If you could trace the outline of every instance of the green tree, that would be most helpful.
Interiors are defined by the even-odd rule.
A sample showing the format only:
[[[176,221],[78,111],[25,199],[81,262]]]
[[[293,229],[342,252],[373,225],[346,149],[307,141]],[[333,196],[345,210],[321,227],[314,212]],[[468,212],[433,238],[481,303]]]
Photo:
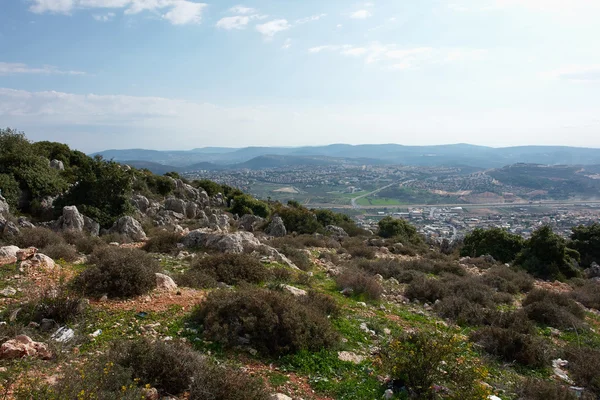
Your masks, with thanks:
[[[21,192],[19,185],[12,174],[0,174],[0,194],[5,198],[9,205],[11,210],[17,210],[20,196]]]
[[[200,180],[195,180],[192,182],[192,186],[204,189],[207,193],[211,197],[224,192],[223,187],[219,184],[213,181],[207,179],[204,179]]]
[[[384,238],[390,238],[397,237],[406,241],[412,242],[419,241],[420,237],[417,232],[416,228],[406,221],[402,219],[395,219],[389,216],[379,221],[378,225],[379,227],[378,235]]]
[[[129,199],[132,191],[133,172],[112,161],[106,161],[97,156],[84,170],[80,171],[79,181],[55,202],[55,213],[60,214],[64,205],[76,205],[82,213],[99,222],[102,227],[109,228],[120,217],[131,213],[133,209]]]
[[[315,214],[295,201],[290,201],[286,207],[278,203],[274,211],[281,217],[288,232],[295,232],[301,234],[312,234],[324,228],[319,222]]]
[[[512,262],[523,247],[524,241],[522,237],[518,235],[512,234],[503,229],[497,228],[493,228],[485,230],[481,228],[477,228],[466,236],[461,251],[461,256],[479,257],[485,255],[491,255],[495,259],[505,263]]]
[[[563,280],[579,276],[581,271],[577,264],[580,255],[577,251],[567,248],[567,241],[552,231],[551,227],[547,226],[543,226],[537,230],[532,234],[531,238],[526,241],[523,249],[516,258],[515,263],[534,276],[543,279],[556,280]]]
[[[600,223],[595,223],[589,226],[580,225],[580,226],[572,228],[572,233],[570,238],[569,247],[579,252],[581,256],[581,264],[586,267],[589,267],[592,262],[600,263]]]

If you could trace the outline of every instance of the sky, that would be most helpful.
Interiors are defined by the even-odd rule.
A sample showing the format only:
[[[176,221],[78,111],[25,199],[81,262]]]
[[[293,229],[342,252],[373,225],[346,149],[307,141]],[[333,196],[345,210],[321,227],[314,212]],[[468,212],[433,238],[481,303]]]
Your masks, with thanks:
[[[518,145],[562,145],[600,148],[600,1],[594,0],[331,0],[160,0],[0,0],[0,125],[24,131],[30,139],[60,141],[87,152],[109,149],[135,148],[181,150],[210,146],[285,146],[380,143],[412,145],[466,143],[498,147]]]

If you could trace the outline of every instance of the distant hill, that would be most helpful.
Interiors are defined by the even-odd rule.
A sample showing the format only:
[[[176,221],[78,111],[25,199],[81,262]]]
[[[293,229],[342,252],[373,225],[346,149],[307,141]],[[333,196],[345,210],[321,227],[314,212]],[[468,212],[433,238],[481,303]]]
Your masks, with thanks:
[[[265,165],[281,166],[287,163],[312,165],[323,162],[314,157],[325,157],[336,159],[335,163],[344,163],[351,159],[368,159],[383,163],[422,166],[455,166],[460,165],[478,168],[498,168],[508,165],[523,163],[554,165],[560,164],[577,165],[600,165],[600,149],[553,146],[528,146],[496,148],[463,144],[428,146],[405,146],[394,144],[359,145],[334,144],[326,146],[302,147],[262,147],[230,148],[214,147],[202,148],[186,151],[160,151],[139,149],[119,150],[109,150],[97,153],[108,159],[117,161],[138,160],[173,166],[186,170],[201,163],[207,163],[203,169],[219,168],[218,166],[242,165],[256,158],[246,167],[259,168],[269,168]],[[293,161],[274,158],[274,157],[300,157]]]
[[[169,172],[182,172],[182,168],[168,165],[164,165],[156,162],[144,161],[129,160],[127,161],[122,161],[121,163],[125,164],[138,169],[146,169],[150,171],[155,174],[163,175]]]

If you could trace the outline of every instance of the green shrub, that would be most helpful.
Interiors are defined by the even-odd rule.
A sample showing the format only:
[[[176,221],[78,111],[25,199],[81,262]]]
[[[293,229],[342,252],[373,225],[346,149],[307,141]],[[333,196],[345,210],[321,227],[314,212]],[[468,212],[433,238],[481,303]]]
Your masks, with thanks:
[[[445,332],[420,331],[406,334],[392,341],[383,352],[383,368],[395,384],[405,386],[408,390],[408,397],[418,399],[432,399],[479,400],[487,398],[490,392],[482,383],[488,374],[485,368],[476,360],[466,360],[465,355],[472,351],[469,344],[460,338]]]
[[[461,256],[479,257],[486,255],[490,255],[495,259],[505,263],[512,262],[523,247],[524,241],[522,237],[518,235],[512,234],[503,229],[497,228],[491,228],[486,230],[479,228],[466,235],[463,242],[463,246],[461,250]]]
[[[415,300],[432,304],[437,300],[442,298],[447,295],[448,291],[446,284],[441,279],[427,278],[423,276],[419,276],[412,280],[412,281],[407,287],[405,291],[405,296],[409,299],[414,301]]]
[[[286,293],[255,288],[247,288],[237,291],[213,291],[199,307],[193,315],[192,320],[203,325],[205,339],[219,342],[231,348],[246,342],[264,355],[275,356],[292,353],[304,349],[313,351],[332,346],[338,338],[329,321],[321,310],[301,303],[294,297]]]
[[[82,272],[74,281],[75,287],[87,294],[96,295],[101,295],[105,294],[110,297],[132,297],[147,293],[156,286],[155,273],[160,271],[159,263],[146,252],[135,249],[129,249],[109,246],[95,250],[88,260],[91,266]]]
[[[553,232],[549,226],[544,226],[535,231],[530,238],[526,241],[523,249],[516,258],[515,263],[534,276],[542,279],[553,280],[563,280],[581,275],[581,270],[577,265],[580,256],[576,251],[567,248],[565,239]]]
[[[549,349],[542,339],[532,335],[522,334],[514,330],[496,327],[485,327],[471,333],[470,338],[484,349],[488,353],[510,363],[515,362],[528,367],[542,367],[547,365],[549,361]]]
[[[335,277],[335,279],[338,289],[343,290],[351,290],[353,295],[356,295],[360,297],[364,297],[368,300],[379,300],[383,292],[383,288],[379,282],[373,277],[358,269],[352,268],[346,268],[342,273]]]
[[[600,262],[600,223],[594,223],[589,226],[580,226],[572,228],[572,232],[568,246],[581,254],[581,264],[587,268],[593,262]]]
[[[246,254],[216,254],[194,259],[189,270],[183,274],[196,274],[200,272],[211,277],[219,282],[223,282],[230,285],[236,285],[243,282],[250,283],[260,283],[265,281],[270,277],[269,269],[253,256]]]
[[[151,237],[145,244],[143,248],[145,251],[153,253],[174,253],[177,249],[177,245],[181,240],[181,235],[177,233],[173,232],[163,231],[159,231]]]
[[[349,254],[354,258],[362,258],[371,260],[375,258],[376,256],[376,252],[374,248],[369,246],[361,245],[362,246],[352,247],[348,249]]]
[[[379,221],[378,225],[379,227],[378,235],[385,238],[397,238],[400,240],[410,242],[417,242],[422,240],[418,234],[416,228],[406,221],[402,219],[395,219],[388,216]]]
[[[80,258],[76,248],[70,244],[62,243],[57,244],[51,244],[47,246],[40,250],[40,252],[55,260],[63,260],[69,262],[75,261]]]
[[[319,223],[314,213],[296,202],[290,201],[292,202],[288,202],[288,208],[278,204],[274,211],[276,213],[281,217],[288,232],[295,232],[299,234],[313,234],[325,228]]]
[[[70,292],[65,288],[61,287],[54,291],[46,291],[38,298],[19,307],[21,309],[17,315],[17,319],[25,324],[32,322],[40,323],[44,319],[50,319],[60,324],[72,323],[82,316],[86,308],[87,302],[82,297]]]
[[[218,283],[215,277],[203,271],[197,270],[189,270],[184,273],[175,275],[173,278],[178,286],[199,289],[205,289],[217,287]]]
[[[21,194],[21,190],[18,183],[15,178],[12,174],[8,174],[0,173],[0,191],[2,195],[6,200],[10,208],[13,212],[18,209],[19,201]]]
[[[522,303],[525,311],[530,319],[540,324],[551,326],[560,329],[573,329],[581,326],[585,315],[584,310],[566,294],[536,289],[529,293]]]
[[[312,263],[308,255],[303,251],[288,245],[284,245],[278,249],[287,257],[299,268],[304,271],[309,271],[312,267]]]
[[[252,214],[264,218],[268,218],[271,212],[269,207],[267,203],[255,199],[249,195],[245,194],[234,196],[233,201],[233,205],[230,210],[231,213],[241,216],[248,214]]]

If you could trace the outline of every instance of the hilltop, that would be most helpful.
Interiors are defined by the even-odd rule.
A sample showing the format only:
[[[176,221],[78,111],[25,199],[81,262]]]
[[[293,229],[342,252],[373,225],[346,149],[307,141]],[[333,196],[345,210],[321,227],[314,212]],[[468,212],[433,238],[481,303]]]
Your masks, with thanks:
[[[297,165],[303,161],[308,161],[317,157],[339,163],[357,162],[361,159],[372,161],[362,161],[363,164],[387,164],[425,166],[467,166],[481,168],[499,168],[509,164],[528,163],[552,165],[561,164],[586,165],[600,164],[600,149],[567,147],[561,146],[528,146],[496,148],[463,144],[428,146],[404,146],[396,144],[364,145],[356,145],[335,144],[335,145],[307,147],[273,147],[217,148],[196,149],[188,151],[159,151],[138,149],[124,150],[107,150],[93,154],[123,162],[142,161],[174,166],[182,171],[195,170],[190,166],[202,162],[237,168],[236,164],[242,164],[253,160],[247,168],[268,168],[269,164],[260,163],[260,157],[285,156],[285,159],[295,160],[283,165]],[[210,169],[210,164],[206,164],[204,169]]]
[[[296,202],[282,203],[257,199],[237,189],[207,180],[188,181],[173,171],[164,176],[77,152],[60,143],[30,143],[23,134],[0,130],[0,385],[5,399],[188,399],[192,400],[345,399],[595,399],[600,395],[600,282],[599,224],[575,227],[568,241],[541,224],[528,241],[500,229],[474,230],[461,243],[427,241],[404,219],[383,218],[374,231],[360,229],[350,217],[327,210],[309,209]]]

